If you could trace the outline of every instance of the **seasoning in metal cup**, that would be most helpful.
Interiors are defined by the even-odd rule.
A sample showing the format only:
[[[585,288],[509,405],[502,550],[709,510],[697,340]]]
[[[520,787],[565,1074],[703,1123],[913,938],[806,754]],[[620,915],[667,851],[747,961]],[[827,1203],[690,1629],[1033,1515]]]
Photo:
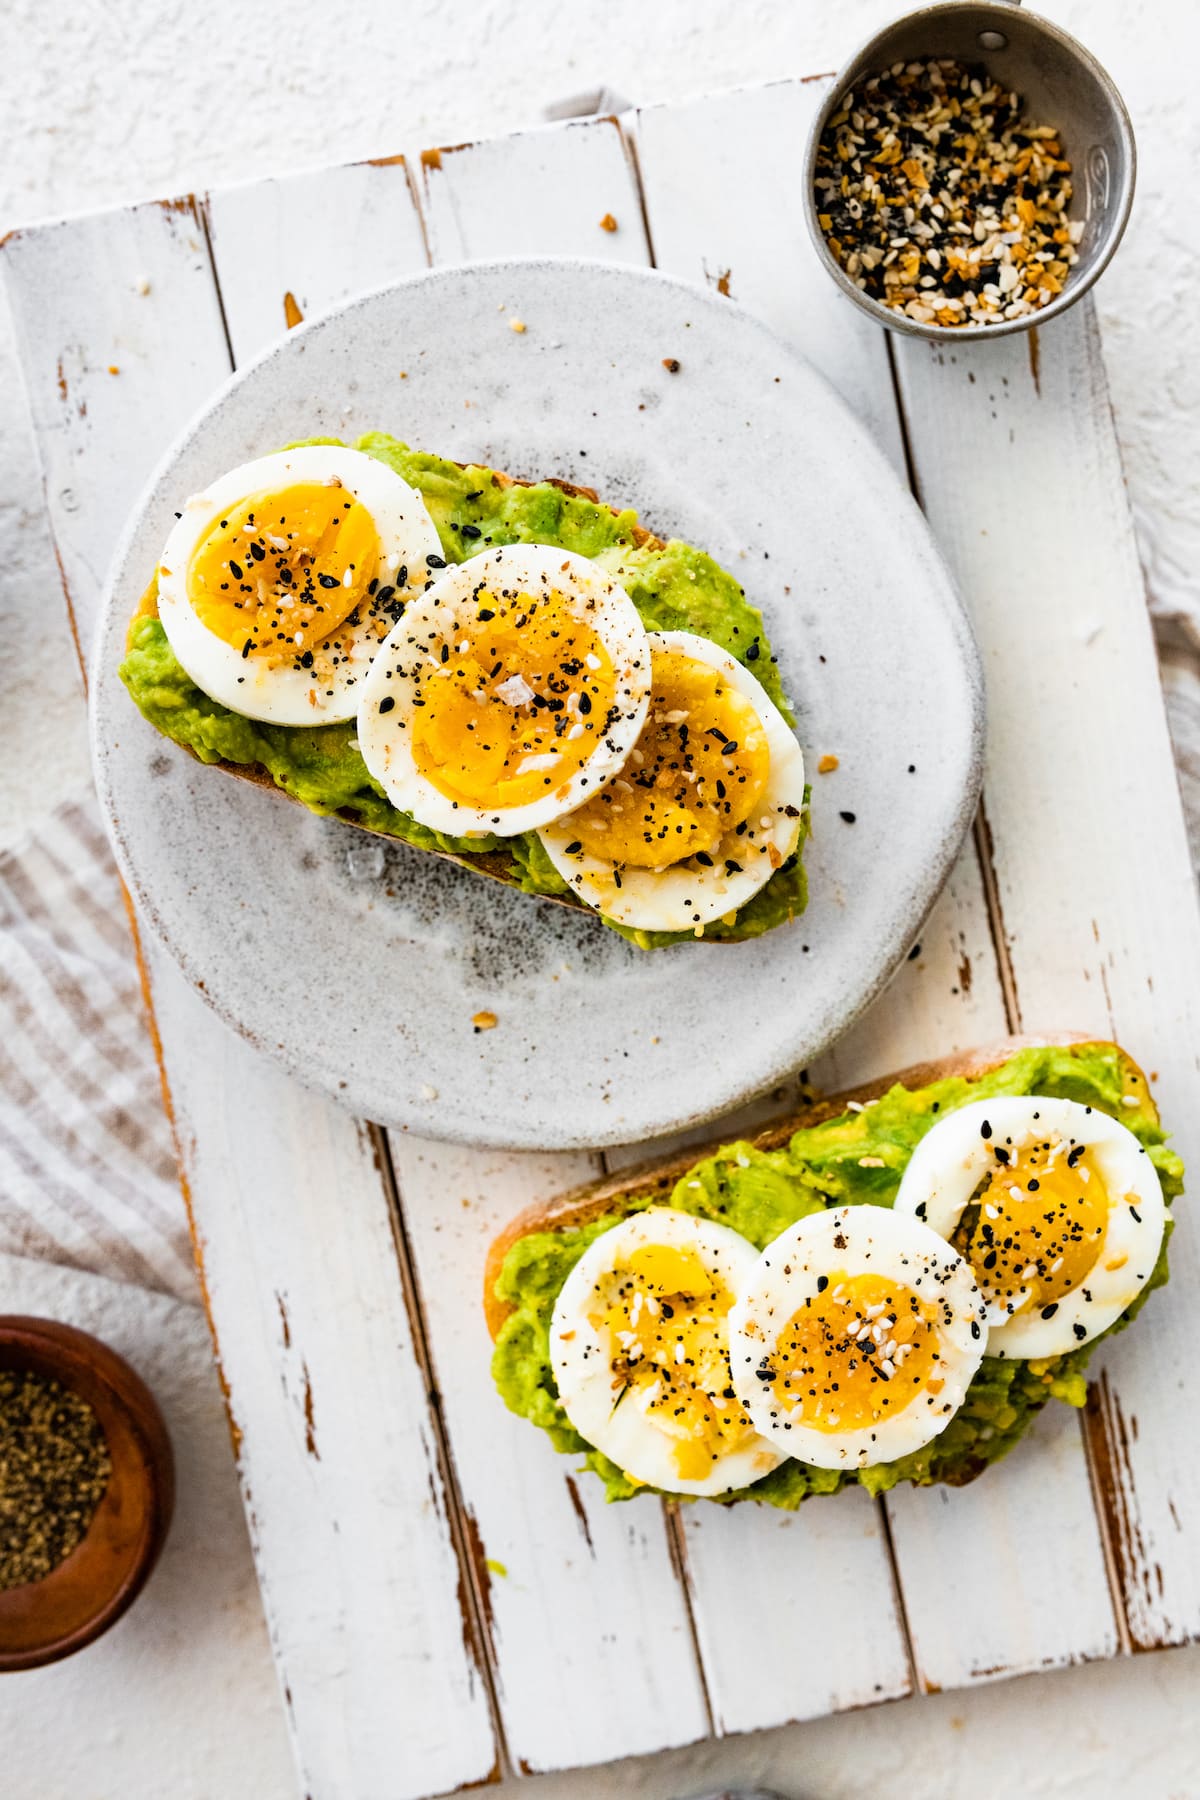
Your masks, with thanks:
[[[965,65],[948,57],[896,63],[857,82],[825,125],[817,150],[814,191],[819,226],[845,274],[866,295],[919,324],[949,327],[998,325],[1038,311],[1062,294],[1084,225],[1069,218],[1072,173],[1055,126],[1026,119],[1019,95],[1002,87],[981,65]]]

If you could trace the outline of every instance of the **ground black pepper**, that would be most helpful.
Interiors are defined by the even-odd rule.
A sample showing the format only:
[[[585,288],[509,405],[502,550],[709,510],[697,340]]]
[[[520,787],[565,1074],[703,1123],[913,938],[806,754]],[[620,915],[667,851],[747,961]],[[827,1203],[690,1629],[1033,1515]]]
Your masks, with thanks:
[[[0,1591],[41,1579],[52,1572],[77,1546],[88,1529],[111,1475],[111,1461],[106,1440],[92,1407],[77,1394],[49,1377],[22,1370],[0,1370]]]

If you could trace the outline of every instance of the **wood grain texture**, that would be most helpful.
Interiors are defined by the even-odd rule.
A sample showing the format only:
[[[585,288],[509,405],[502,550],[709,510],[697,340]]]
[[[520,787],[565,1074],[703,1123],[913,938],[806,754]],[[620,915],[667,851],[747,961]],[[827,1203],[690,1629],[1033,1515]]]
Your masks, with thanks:
[[[401,157],[387,162],[355,164],[214,191],[203,204],[223,298],[233,354],[240,365],[296,324],[323,311],[352,293],[366,291],[425,265],[425,251],[420,217],[413,203],[406,164]]]
[[[162,953],[148,943],[146,962],[188,1192],[264,1596],[299,1767],[316,1795],[421,1795],[489,1777],[498,1760],[469,1589],[462,1583],[422,1370],[414,1352],[391,1229],[390,1196],[359,1129],[335,1107],[288,1082],[220,1024]],[[79,639],[89,641],[116,533],[152,463],[197,404],[230,370],[224,323],[196,202],[177,206],[149,206],[20,236],[7,247],[6,269],[57,544]],[[380,1681],[388,1682],[389,1705],[378,1706]]]
[[[173,436],[229,370],[221,310],[213,282],[198,202],[190,196],[15,232],[4,243],[3,263],[56,550],[76,641],[86,670],[103,582],[118,533],[146,478]]]
[[[529,1772],[597,1762],[694,1740],[709,1729],[686,1603],[674,1568],[662,1510],[653,1500],[608,1506],[577,1458],[558,1456],[545,1438],[503,1407],[491,1378],[491,1343],[479,1300],[488,1245],[509,1217],[534,1195],[550,1195],[594,1173],[595,1163],[585,1154],[514,1155],[452,1148],[393,1133],[391,1143],[406,1228],[417,1266],[432,1369],[447,1426],[487,1628],[506,1740],[515,1765]]]
[[[505,138],[423,152],[419,158],[421,200],[426,220],[431,261],[441,263],[518,255],[568,255],[638,263],[648,260],[638,192],[632,177],[620,128],[614,119],[602,118],[521,132]],[[600,222],[610,216],[618,228],[608,231]]]
[[[368,1129],[279,1074],[202,1010],[206,1039],[192,1048],[186,1081],[176,1078],[179,1056],[169,1060],[175,1118],[234,1434],[249,1527],[302,1778],[320,1796],[420,1797],[488,1778],[498,1766],[481,1635],[460,1569],[445,1471],[400,1278],[387,1196]],[[173,964],[158,951],[150,953],[155,1014],[166,1047],[196,1030],[197,999]]]
[[[901,421],[883,334],[842,302],[819,264],[790,188],[789,144],[798,157],[825,83],[787,83],[639,113],[636,137],[649,226],[659,265],[697,279],[728,274],[729,293],[761,312],[848,397],[903,466]],[[991,1673],[1063,1664],[1112,1652],[1116,1631],[1084,1451],[1078,1427],[1070,1423],[1056,1444],[1055,1483],[1039,1490],[1042,1530],[1028,1534],[1026,1482],[1037,1480],[1033,1444],[981,1482],[940,1499],[936,1518],[923,1491],[896,1489],[885,1502],[895,1572],[917,1679],[926,1687],[953,1687]],[[810,1072],[819,1091],[836,1091],[911,1062],[1002,1037],[1010,1026],[979,856],[970,842],[920,934],[917,948],[878,1003]],[[796,1692],[807,1678],[830,1711],[878,1678],[885,1689],[899,1678],[899,1623],[889,1622],[890,1595],[874,1543],[856,1539],[847,1521],[843,1554],[880,1611],[874,1630],[861,1634],[860,1658],[878,1658],[882,1673],[845,1686],[846,1670],[810,1653],[804,1675],[765,1647],[757,1701],[767,1689],[781,1718],[796,1710]],[[685,1519],[702,1642],[706,1557],[718,1593],[725,1555],[746,1555],[745,1538],[764,1528],[731,1514],[727,1543],[694,1534],[690,1512]],[[946,1514],[958,1543],[1019,1547],[1023,1553],[971,1559],[971,1617],[944,1578]],[[831,1609],[842,1572],[828,1542],[813,1559],[817,1581],[829,1582]],[[954,469],[939,471],[947,510],[959,518],[960,504]],[[1074,1027],[1074,1016],[1050,1013],[1031,1023]],[[728,1656],[728,1680],[741,1678],[740,1657]],[[722,1682],[708,1670],[715,1706]]]
[[[1200,920],[1149,621],[1114,434],[1094,312],[1087,300],[1039,334],[939,354],[907,341],[897,349],[901,386],[923,501],[968,599],[988,670],[991,725],[985,795],[1000,922],[1021,1016],[1030,1025],[1060,1016],[1120,1038],[1149,1066],[1158,1103],[1190,1168],[1200,1159],[1197,1101],[1200,1034]],[[1090,1415],[1095,1458],[1131,1640],[1138,1648],[1184,1641],[1200,1632],[1200,1492],[1190,1434],[1180,1427],[1200,1402],[1190,1343],[1200,1253],[1186,1201],[1172,1243],[1172,1284],[1155,1299],[1142,1330],[1112,1344]]]

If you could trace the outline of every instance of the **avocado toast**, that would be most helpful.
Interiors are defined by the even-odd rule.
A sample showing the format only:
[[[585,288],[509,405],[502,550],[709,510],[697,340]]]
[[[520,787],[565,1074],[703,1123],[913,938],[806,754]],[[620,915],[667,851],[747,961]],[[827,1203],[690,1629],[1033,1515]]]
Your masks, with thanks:
[[[420,453],[383,434],[369,434],[357,448],[395,472],[421,496],[441,545],[438,563],[450,569],[494,546],[533,544],[560,549],[619,581],[649,632],[687,632],[708,640],[756,678],[772,704],[787,715],[787,705],[760,615],[735,580],[704,553],[678,541],[665,542],[642,527],[633,511],[608,508],[592,491],[553,481],[525,483],[493,470]],[[452,834],[426,826],[395,806],[364,763],[354,719],[322,725],[277,724],[243,716],[204,691],[184,670],[165,631],[153,584],[132,622],[120,676],[145,719],[200,760],[282,793],[311,809],[445,857],[525,892],[575,906],[583,904],[535,830],[509,836]],[[802,855],[808,828],[807,805],[798,805],[798,838],[751,899],[694,930],[646,929],[601,918],[642,948],[654,948],[696,935],[723,942],[752,938],[801,913],[807,900]]]
[[[1182,1190],[1182,1165],[1165,1140],[1144,1074],[1117,1045],[1087,1041],[1014,1039],[994,1049],[953,1057],[812,1105],[745,1141],[708,1147],[598,1183],[524,1214],[492,1245],[485,1273],[484,1308],[495,1347],[492,1373],[508,1408],[544,1429],[561,1452],[581,1455],[615,1501],[645,1490],[687,1494],[689,1485],[640,1480],[597,1448],[570,1421],[558,1389],[550,1335],[563,1326],[557,1308],[575,1266],[608,1234],[656,1208],[738,1234],[767,1260],[771,1245],[829,1214],[867,1220],[863,1207],[893,1209],[915,1150],[942,1123],[977,1106],[989,1115],[1022,1103],[1047,1113],[1067,1103],[1095,1126],[1128,1138],[1161,1221],[1139,1274],[1140,1284],[1112,1322],[1080,1342],[1086,1328],[1076,1325],[1068,1350],[1045,1356],[1006,1355],[1000,1329],[985,1343],[961,1403],[930,1442],[906,1455],[850,1467],[822,1467],[777,1453],[763,1478],[710,1495],[724,1502],[751,1498],[785,1509],[856,1481],[875,1494],[906,1480],[919,1485],[968,1483],[1016,1444],[1049,1398],[1083,1406],[1086,1362],[1097,1341],[1128,1323],[1167,1274],[1168,1203]],[[983,1224],[982,1264],[995,1265],[993,1229],[982,1215],[999,1208],[975,1205],[949,1240],[972,1257],[968,1232]],[[1086,1148],[1074,1144],[1060,1166],[1067,1179],[1087,1181]],[[1005,1178],[1015,1153],[1000,1146],[986,1117],[979,1130]],[[1041,1295],[1040,1318],[1051,1332],[1069,1310],[1065,1300]],[[1045,1170],[1028,1180],[1036,1202],[1053,1183]],[[627,1361],[612,1412],[625,1404],[631,1367]],[[1128,1193],[1119,1204],[1141,1222]],[[676,1274],[666,1286],[688,1284]],[[1065,1236],[1081,1237],[1073,1222]]]

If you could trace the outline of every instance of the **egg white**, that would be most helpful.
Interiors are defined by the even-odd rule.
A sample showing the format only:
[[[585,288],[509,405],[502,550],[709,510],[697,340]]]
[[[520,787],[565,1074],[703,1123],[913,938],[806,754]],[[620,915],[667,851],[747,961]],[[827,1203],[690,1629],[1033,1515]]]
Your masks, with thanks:
[[[911,1217],[869,1203],[811,1213],[786,1230],[763,1251],[729,1316],[733,1385],[760,1434],[800,1462],[827,1469],[855,1469],[895,1460],[925,1446],[946,1427],[960,1406],[984,1353],[983,1303],[969,1266],[933,1230]],[[778,1385],[758,1373],[773,1354],[780,1333],[829,1278],[837,1274],[874,1273],[903,1284],[939,1307],[937,1376],[944,1384],[937,1394],[919,1390],[900,1411],[869,1426],[838,1431],[806,1425],[793,1418]]]
[[[650,662],[646,633],[634,604],[617,581],[585,557],[547,546],[519,544],[489,549],[448,570],[407,610],[380,650],[360,694],[358,740],[367,767],[396,807],[432,829],[456,835],[493,834],[504,837],[531,831],[583,803],[622,765],[642,729],[650,692]],[[477,589],[482,582],[533,593],[557,589],[598,635],[612,660],[616,681],[614,705],[619,710],[585,764],[571,777],[538,800],[517,805],[474,808],[449,798],[418,770],[411,749],[411,726],[422,683],[435,674],[439,664],[431,646],[450,637],[458,620],[474,620]]]
[[[700,933],[705,925],[743,907],[795,850],[799,839],[805,794],[804,758],[795,735],[756,677],[733,657],[711,641],[688,632],[649,633],[650,651],[675,651],[716,669],[754,709],[766,735],[770,764],[767,784],[758,809],[741,836],[731,831],[714,853],[711,867],[691,857],[658,869],[630,867],[576,848],[568,817],[545,827],[538,834],[553,865],[579,898],[608,918],[631,928]],[[728,873],[727,861],[740,864],[740,872]]]
[[[311,445],[274,453],[232,469],[187,501],[165,545],[157,573],[159,615],[173,653],[196,686],[228,709],[251,719],[283,725],[316,726],[347,720],[355,714],[364,677],[383,640],[368,608],[359,607],[359,623],[345,622],[329,635],[328,643],[338,660],[331,673],[322,665],[320,673],[294,665],[270,667],[254,656],[245,657],[201,623],[187,592],[187,570],[199,543],[225,512],[252,497],[272,495],[298,483],[341,484],[371,515],[380,543],[379,585],[397,587],[400,598],[423,591],[430,576],[428,557],[441,557],[438,534],[421,495],[386,464],[359,451],[336,445]],[[404,585],[396,584],[400,570],[408,570]]]
[[[721,1456],[703,1480],[681,1478],[672,1455],[672,1440],[639,1405],[636,1390],[614,1407],[612,1364],[615,1347],[610,1332],[593,1327],[587,1316],[598,1284],[623,1267],[631,1252],[643,1244],[662,1244],[694,1251],[710,1273],[736,1294],[757,1262],[755,1246],[732,1229],[671,1208],[650,1208],[632,1215],[596,1239],[573,1268],[556,1301],[550,1329],[551,1362],[558,1393],[571,1424],[593,1446],[636,1480],[667,1492],[709,1497],[741,1489],[760,1479],[783,1460],[782,1452],[759,1436]]]
[[[942,1118],[919,1143],[905,1171],[895,1203],[896,1210],[925,1220],[934,1231],[948,1240],[984,1177],[998,1170],[993,1147],[1017,1148],[1030,1141],[1054,1137],[1089,1150],[1104,1180],[1110,1202],[1107,1225],[1088,1277],[1044,1314],[1035,1307],[1025,1312],[998,1311],[990,1319],[988,1355],[1012,1358],[1043,1358],[1075,1349],[1110,1327],[1134,1300],[1153,1272],[1163,1237],[1167,1213],[1158,1176],[1143,1146],[1125,1126],[1105,1112],[1069,1100],[1020,1095],[971,1102]],[[1117,1270],[1104,1267],[1120,1260]]]

